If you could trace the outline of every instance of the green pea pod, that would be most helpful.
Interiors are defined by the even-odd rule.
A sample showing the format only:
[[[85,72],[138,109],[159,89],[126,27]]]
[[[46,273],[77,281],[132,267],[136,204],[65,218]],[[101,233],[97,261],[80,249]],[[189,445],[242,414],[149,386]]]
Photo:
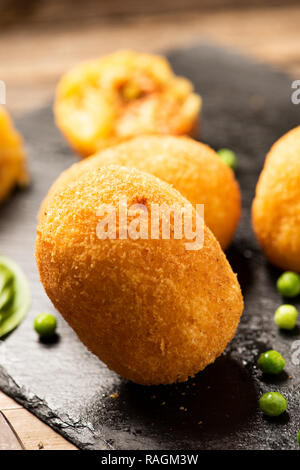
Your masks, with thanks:
[[[14,275],[12,271],[5,265],[0,263],[0,294],[2,291],[6,286],[6,285],[12,281]]]
[[[30,293],[28,283],[26,278],[22,271],[17,264],[3,256],[0,256],[0,335],[1,337],[7,334],[19,325],[24,318],[30,306]],[[1,308],[1,298],[4,305]]]
[[[15,293],[13,282],[11,282],[11,283],[3,288],[1,292],[0,290],[0,312],[4,311],[4,312],[8,310],[13,300]]]

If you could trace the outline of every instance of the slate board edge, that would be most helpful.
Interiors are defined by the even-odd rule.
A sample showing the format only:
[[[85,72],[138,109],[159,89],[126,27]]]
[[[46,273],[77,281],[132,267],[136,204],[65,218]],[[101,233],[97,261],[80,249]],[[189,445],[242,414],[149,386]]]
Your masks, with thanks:
[[[103,449],[107,449],[111,446],[100,436],[95,436],[89,426],[73,422],[69,417],[66,417],[66,421],[63,421],[53,410],[49,408],[45,401],[36,396],[35,396],[30,399],[25,395],[23,390],[18,385],[11,376],[7,375],[6,371],[0,366],[0,390],[20,404],[30,412],[61,435],[67,440],[76,446],[82,449],[88,448],[101,439],[103,443]],[[71,440],[70,434],[65,432],[66,428],[70,429],[74,428],[74,435]],[[87,442],[86,446],[83,445],[81,440],[77,439],[79,434],[82,434],[82,436]]]

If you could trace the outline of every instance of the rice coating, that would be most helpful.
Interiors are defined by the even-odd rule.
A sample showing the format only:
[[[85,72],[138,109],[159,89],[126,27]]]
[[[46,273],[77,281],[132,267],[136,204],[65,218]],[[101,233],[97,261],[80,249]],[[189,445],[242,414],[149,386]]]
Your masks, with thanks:
[[[54,110],[57,125],[75,150],[84,157],[88,156],[99,150],[141,134],[168,134],[177,135],[193,133],[201,106],[201,98],[193,92],[193,87],[190,81],[182,77],[177,77],[173,72],[167,60],[159,56],[128,51],[119,51],[106,56],[79,64],[63,76],[58,85]]]
[[[168,184],[151,175],[137,170],[113,165],[89,170],[64,187],[59,193],[52,193],[48,198],[37,229],[36,257],[42,283],[50,299],[88,348],[113,370],[128,379],[144,385],[173,383],[186,380],[211,363],[223,352],[227,344],[234,336],[243,308],[243,299],[237,279],[218,243],[208,228],[204,226],[204,247],[197,251],[188,251],[185,247],[186,239],[174,240],[174,225],[171,224],[171,240],[131,239],[99,239],[95,233],[99,218],[95,213],[102,203],[117,207],[121,197],[127,197],[128,206],[134,203],[143,203],[151,213],[151,204],[176,204],[181,206],[187,203],[183,196]],[[197,214],[193,211],[193,224]]]

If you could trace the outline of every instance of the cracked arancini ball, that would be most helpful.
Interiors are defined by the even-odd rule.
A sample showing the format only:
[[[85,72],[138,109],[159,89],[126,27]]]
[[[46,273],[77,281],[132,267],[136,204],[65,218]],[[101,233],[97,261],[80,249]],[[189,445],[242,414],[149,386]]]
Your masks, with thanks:
[[[27,185],[28,181],[28,175],[26,169],[26,156],[23,144],[23,141],[19,133],[14,129],[13,124],[9,115],[5,108],[0,106],[0,203],[4,201],[10,194],[16,185],[23,186]]]
[[[218,243],[213,235],[193,209],[191,213],[193,226],[200,220],[204,233],[204,246],[198,250],[186,250],[187,239],[174,239],[174,218],[170,224],[170,239],[162,239],[161,230],[158,239],[120,239],[118,234],[123,233],[124,225],[119,217],[119,203],[126,197],[128,208],[133,204],[144,204],[150,221],[152,204],[182,207],[189,202],[168,184],[151,175],[137,170],[113,165],[88,171],[69,183],[57,194],[51,194],[48,198],[37,229],[36,256],[41,280],[50,299],[87,347],[112,369],[124,377],[140,384],[165,384],[186,380],[211,363],[223,352],[227,344],[234,336],[243,308],[243,300],[238,281]],[[111,238],[100,239],[98,234],[99,210],[105,204],[116,210],[116,235]],[[134,220],[131,214],[128,218],[128,228]]]
[[[126,142],[102,151],[98,154],[76,164],[62,174],[50,190],[58,193],[60,186],[74,179],[82,173],[90,169],[112,164],[135,168],[152,174],[169,183],[193,204],[204,204],[205,216],[205,221],[224,249],[230,244],[240,218],[241,208],[240,191],[233,172],[219,157],[216,152],[206,145],[186,137],[160,136],[139,136]]]
[[[281,137],[272,147],[266,159],[264,168],[261,174],[257,185],[255,198],[253,203],[252,212],[253,226],[261,247],[271,262],[284,270],[291,270],[300,272],[300,126]]]
[[[182,77],[177,77],[173,72],[167,60],[159,56],[129,51],[120,51],[97,59],[84,62],[75,67],[62,77],[57,89],[55,108],[56,123],[71,145],[82,156],[88,156],[104,148],[141,134],[171,134],[176,135],[189,134],[193,132],[201,106],[201,98],[193,92],[193,87],[190,81]]]

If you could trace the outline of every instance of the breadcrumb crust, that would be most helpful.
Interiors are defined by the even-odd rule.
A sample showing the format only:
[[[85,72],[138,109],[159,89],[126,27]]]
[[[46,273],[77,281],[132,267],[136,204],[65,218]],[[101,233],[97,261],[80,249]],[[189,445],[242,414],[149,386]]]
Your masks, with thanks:
[[[41,215],[37,230],[36,257],[42,283],[49,297],[86,346],[113,370],[126,378],[143,385],[172,383],[186,380],[211,363],[223,352],[227,344],[234,336],[243,308],[243,299],[238,281],[215,238],[205,225],[204,247],[198,251],[186,251],[185,246],[186,240],[99,240],[96,235],[97,218],[96,211],[100,204],[109,203],[117,207],[121,196],[126,196],[129,203],[143,197],[149,209],[151,203],[186,204],[186,199],[168,184],[149,174],[118,166],[109,166],[90,170],[65,186],[58,194],[51,194]]]

